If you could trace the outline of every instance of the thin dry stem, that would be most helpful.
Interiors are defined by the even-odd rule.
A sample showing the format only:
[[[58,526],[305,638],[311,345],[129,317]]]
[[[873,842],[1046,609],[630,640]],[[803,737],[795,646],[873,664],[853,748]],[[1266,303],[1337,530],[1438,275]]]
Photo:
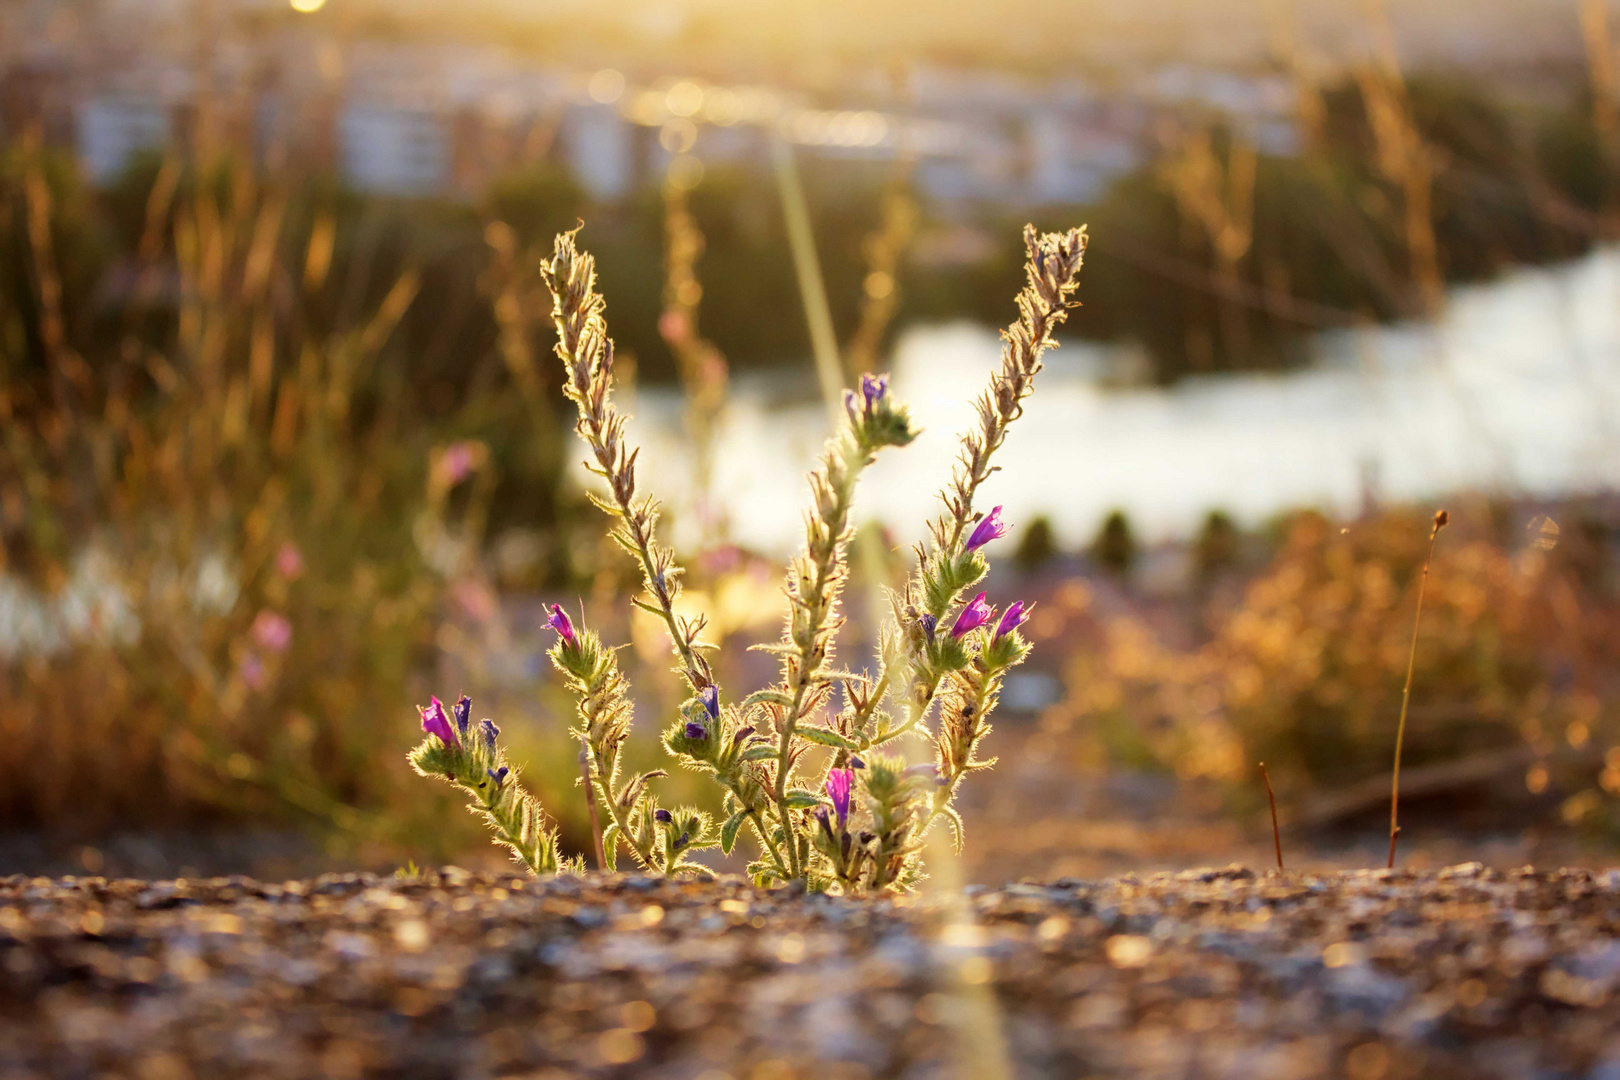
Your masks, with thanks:
[[[1274,793],[1267,768],[1264,762],[1259,762],[1258,766],[1266,787],[1270,809],[1271,822],[1273,827],[1274,841],[1278,870],[1283,871],[1284,865],[1278,818]]]
[[[1399,832],[1398,807],[1401,755],[1411,690],[1413,683],[1418,637],[1425,589],[1438,533],[1448,522],[1448,511],[1441,510],[1436,513],[1431,534],[1429,550],[1424,563],[1420,580],[1408,668],[1402,699],[1402,706],[1398,726],[1393,768],[1388,868],[1393,869]]]

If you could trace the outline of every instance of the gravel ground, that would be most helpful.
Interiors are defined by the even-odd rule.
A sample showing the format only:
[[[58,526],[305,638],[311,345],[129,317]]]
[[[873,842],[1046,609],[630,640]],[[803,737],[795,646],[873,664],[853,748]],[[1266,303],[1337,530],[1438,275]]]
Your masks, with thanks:
[[[350,874],[273,885],[240,878],[164,881],[0,877],[0,1077],[133,1077],[145,1080],[227,1077],[667,1077],[673,1080],[858,1080],[879,1077],[1353,1077],[1546,1077],[1620,1080],[1620,871],[1497,872],[1472,864],[1433,873],[1256,874],[1240,867],[1098,881],[1072,880],[869,902],[756,890],[736,880],[678,884],[625,875],[542,881],[448,869],[406,881]]]

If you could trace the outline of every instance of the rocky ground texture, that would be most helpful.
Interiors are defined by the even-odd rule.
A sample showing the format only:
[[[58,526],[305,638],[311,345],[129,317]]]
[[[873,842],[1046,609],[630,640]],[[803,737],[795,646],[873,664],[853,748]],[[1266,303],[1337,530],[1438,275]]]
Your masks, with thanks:
[[[403,880],[349,874],[273,885],[241,878],[165,881],[0,877],[0,1077],[127,1077],[149,1080],[226,1077],[666,1077],[672,1080],[754,1080],[970,1077],[1400,1078],[1557,1077],[1620,1080],[1620,871],[1497,872],[1472,864],[1433,873],[1258,874],[1240,867],[1098,881],[1068,880],[874,902],[754,889],[737,880],[675,883],[626,875],[540,881],[446,870]]]

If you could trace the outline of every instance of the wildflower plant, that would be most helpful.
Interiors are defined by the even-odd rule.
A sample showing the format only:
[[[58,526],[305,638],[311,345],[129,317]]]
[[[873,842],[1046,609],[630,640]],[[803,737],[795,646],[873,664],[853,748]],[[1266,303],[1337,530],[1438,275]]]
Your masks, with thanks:
[[[498,744],[499,728],[488,718],[471,725],[471,700],[463,694],[449,715],[438,697],[431,698],[429,706],[419,708],[425,738],[409,755],[410,764],[420,775],[438,777],[460,789],[471,798],[470,811],[484,819],[496,836],[496,842],[510,849],[516,859],[537,875],[580,869],[579,861],[560,857],[555,828],[548,823],[539,803],[522,788],[516,769],[509,764]]]
[[[780,675],[772,685],[739,698],[724,693],[705,654],[704,620],[675,614],[682,569],[657,539],[658,501],[637,489],[636,449],[611,398],[614,354],[591,256],[577,248],[573,232],[560,235],[540,274],[551,291],[566,393],[578,410],[577,430],[608,493],[590,497],[612,520],[612,536],[640,566],[643,592],[631,601],[663,622],[689,695],[662,734],[663,747],[682,765],[711,777],[721,790],[720,826],[699,810],[660,808],[651,787],[663,770],[623,778],[620,755],[631,725],[631,707],[613,649],[554,605],[550,624],[559,636],[549,655],[579,702],[575,734],[584,749],[589,794],[608,810],[602,861],[611,869],[622,844],[643,869],[660,874],[707,873],[688,854],[715,845],[729,855],[746,829],[757,852],[747,871],[757,883],[801,881],[809,888],[856,895],[907,889],[921,878],[924,837],[944,819],[960,850],[964,823],[951,803],[965,776],[995,763],[977,756],[1006,675],[1031,649],[1019,630],[1030,609],[1018,601],[999,611],[976,586],[989,571],[987,547],[1009,531],[998,506],[981,513],[975,502],[1060,325],[1071,307],[1086,246],[1085,230],[1041,235],[1026,226],[1026,285],[1018,296],[1019,318],[1005,331],[1001,362],[977,404],[978,423],[962,437],[958,465],[906,586],[892,595],[873,672],[842,671],[834,661],[858,480],[880,452],[910,444],[917,432],[905,407],[890,394],[887,375],[861,375],[858,389],[845,390],[843,414],[809,477],[811,496],[803,548],[788,566],[784,588],[789,604],[780,641],[761,647],[778,657]],[[496,791],[478,786],[488,769],[508,768],[490,743],[486,763],[425,711],[428,739],[412,754],[419,771],[443,776],[472,792],[506,843],[505,820],[490,812],[505,803],[533,807],[510,775]],[[536,872],[560,869],[553,842],[547,866],[524,859]],[[907,760],[931,742],[931,761]]]

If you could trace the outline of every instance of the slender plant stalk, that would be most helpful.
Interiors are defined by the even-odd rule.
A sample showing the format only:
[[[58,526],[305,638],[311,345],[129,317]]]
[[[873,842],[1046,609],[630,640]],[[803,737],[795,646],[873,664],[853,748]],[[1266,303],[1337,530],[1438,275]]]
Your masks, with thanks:
[[[838,623],[838,603],[848,572],[845,550],[850,538],[849,516],[859,475],[873,458],[844,425],[827,445],[821,466],[810,478],[816,506],[806,517],[806,545],[804,554],[790,565],[787,590],[790,602],[786,644],[792,645],[796,652],[784,658],[781,692],[792,700],[779,717],[777,765],[773,796],[780,821],[786,830],[790,814],[786,799],[793,761],[794,739],[799,722],[823,703],[832,686],[827,671]],[[788,844],[789,868],[795,878],[802,875],[803,869],[796,845]]]
[[[842,365],[815,245],[807,204],[791,146],[779,132],[773,138],[773,155],[792,257],[809,328],[819,381],[825,402],[835,424],[839,421],[840,402],[843,385]]]
[[[1414,676],[1418,635],[1425,589],[1438,533],[1448,523],[1448,512],[1442,509],[1436,513],[1431,533],[1430,546],[1422,570],[1407,672],[1398,727],[1393,766],[1388,868],[1394,868],[1397,841],[1400,830],[1398,823],[1398,803],[1401,755],[1411,690]]]
[[[588,743],[582,739],[581,750],[578,757],[582,778],[582,783],[592,832],[597,868],[602,871],[608,867],[603,842],[603,835],[598,812],[594,780],[591,765],[591,756]]]
[[[553,259],[540,267],[542,276],[551,292],[558,343],[555,351],[567,369],[566,395],[576,403],[580,418],[575,428],[597,459],[591,470],[608,482],[612,501],[590,498],[619,522],[613,538],[639,561],[652,603],[637,599],[636,605],[662,618],[681,664],[680,671],[695,694],[712,685],[712,674],[698,639],[706,620],[702,617],[688,621],[674,614],[673,602],[679,594],[681,570],[669,549],[657,545],[655,530],[659,503],[649,496],[636,497],[635,463],[640,451],[624,439],[625,417],[611,402],[614,347],[606,328],[603,299],[597,291],[594,257],[576,248],[573,231],[556,237]]]
[[[1259,762],[1258,767],[1264,780],[1268,796],[1278,870],[1283,872],[1284,864],[1275,797],[1268,771],[1264,762]]]
[[[1002,332],[1003,344],[1000,365],[976,403],[980,423],[963,435],[950,487],[940,495],[946,511],[930,524],[930,550],[919,549],[918,571],[908,591],[920,597],[926,613],[938,627],[947,627],[966,588],[981,579],[987,567],[964,544],[969,526],[979,519],[973,505],[978,489],[994,471],[991,461],[1023,407],[1045,353],[1056,345],[1054,331],[1068,318],[1089,238],[1084,227],[1059,234],[1038,234],[1033,226],[1025,226],[1026,284],[1016,298],[1020,317]],[[878,732],[871,745],[888,742],[917,728],[929,711],[943,673],[927,670],[923,655],[913,651],[905,720],[891,730]]]

